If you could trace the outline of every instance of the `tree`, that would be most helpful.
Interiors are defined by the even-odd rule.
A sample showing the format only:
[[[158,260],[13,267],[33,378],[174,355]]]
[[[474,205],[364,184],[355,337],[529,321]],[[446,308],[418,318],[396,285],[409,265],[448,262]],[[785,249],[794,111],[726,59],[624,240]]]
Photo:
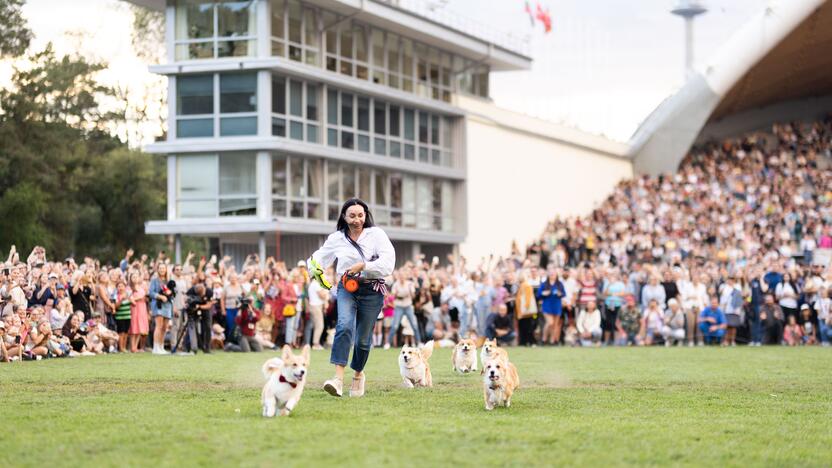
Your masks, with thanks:
[[[0,219],[4,227],[0,231],[0,250],[15,242],[22,251],[36,244],[44,246],[59,257],[75,254],[95,255],[107,260],[117,260],[127,245],[150,249],[160,241],[143,235],[143,223],[147,219],[164,214],[165,165],[158,158],[131,150],[110,132],[120,117],[100,110],[100,101],[113,95],[113,90],[98,83],[94,75],[105,67],[78,57],[57,57],[49,44],[46,49],[29,57],[31,67],[13,70],[10,88],[0,90]]]
[[[22,55],[28,48],[33,35],[27,24],[21,10],[24,0],[0,0],[0,43],[0,58],[15,57]]]

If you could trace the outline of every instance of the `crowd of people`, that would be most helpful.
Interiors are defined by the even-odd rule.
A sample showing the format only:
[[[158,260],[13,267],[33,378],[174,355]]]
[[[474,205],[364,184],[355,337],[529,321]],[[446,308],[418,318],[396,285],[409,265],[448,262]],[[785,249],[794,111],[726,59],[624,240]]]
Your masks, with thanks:
[[[777,124],[770,130],[693,149],[675,174],[655,177],[641,176],[622,182],[589,217],[553,220],[538,240],[504,258],[482,258],[476,265],[461,257],[406,260],[387,281],[388,291],[373,334],[374,345],[384,347],[435,340],[441,346],[452,346],[459,338],[495,339],[505,345],[724,345],[749,344],[828,345],[832,331],[832,264],[821,264],[817,254],[832,248],[832,120],[801,124]],[[13,246],[0,270],[0,360],[5,361],[129,352],[162,354],[225,351],[245,352],[308,344],[319,350],[331,343],[336,321],[335,288],[327,290],[309,276],[305,260],[293,265],[252,255],[236,267],[229,257],[196,258],[192,253],[180,264],[162,255],[134,257],[132,250],[116,265],[104,265],[92,258],[49,260],[44,248],[36,246],[24,260]],[[337,283],[331,268],[327,273],[330,283]]]

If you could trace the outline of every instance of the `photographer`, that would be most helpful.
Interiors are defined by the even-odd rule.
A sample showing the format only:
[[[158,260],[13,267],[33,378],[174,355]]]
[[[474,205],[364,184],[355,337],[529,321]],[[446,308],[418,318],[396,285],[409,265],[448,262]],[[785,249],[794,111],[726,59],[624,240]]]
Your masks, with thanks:
[[[186,328],[179,334],[186,333],[189,341],[189,350],[195,351],[199,346],[206,354],[210,353],[211,331],[212,320],[211,311],[215,301],[209,299],[209,293],[203,283],[197,283],[186,292],[186,300],[185,311],[187,315],[184,326]],[[178,342],[173,345],[176,346],[180,344]]]
[[[92,270],[85,271],[77,270],[73,275],[69,294],[74,311],[80,311],[84,313],[83,321],[90,319],[92,315],[93,279]]]
[[[242,352],[262,352],[262,347],[256,336],[256,325],[260,317],[259,311],[253,307],[252,300],[250,297],[246,297],[241,300],[241,306],[240,311],[236,318],[236,323],[240,330],[240,334],[239,345]]]

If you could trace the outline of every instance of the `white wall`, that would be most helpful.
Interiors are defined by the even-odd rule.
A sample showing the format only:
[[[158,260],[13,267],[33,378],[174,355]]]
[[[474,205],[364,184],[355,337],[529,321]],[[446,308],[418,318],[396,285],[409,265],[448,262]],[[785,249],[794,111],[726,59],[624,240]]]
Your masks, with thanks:
[[[539,236],[549,220],[557,216],[586,215],[607,196],[619,181],[633,176],[632,164],[626,157],[627,145],[500,109],[482,100],[459,97],[457,104],[468,111],[466,128],[467,152],[467,166],[468,236],[459,249],[472,263],[478,263],[480,258],[492,253],[496,256],[508,255],[512,240],[517,240],[521,248]]]

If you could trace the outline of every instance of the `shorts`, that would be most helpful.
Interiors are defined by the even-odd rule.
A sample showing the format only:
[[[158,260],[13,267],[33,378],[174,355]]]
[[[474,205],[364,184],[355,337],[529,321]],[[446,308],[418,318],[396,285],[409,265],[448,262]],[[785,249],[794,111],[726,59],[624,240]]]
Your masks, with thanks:
[[[116,330],[118,334],[124,334],[129,333],[131,318],[125,319],[116,319]]]
[[[619,308],[607,308],[602,321],[602,327],[605,332],[614,332],[617,319],[619,311]]]
[[[389,328],[392,326],[393,318],[394,317],[384,317],[383,320],[383,327],[385,328]]]

